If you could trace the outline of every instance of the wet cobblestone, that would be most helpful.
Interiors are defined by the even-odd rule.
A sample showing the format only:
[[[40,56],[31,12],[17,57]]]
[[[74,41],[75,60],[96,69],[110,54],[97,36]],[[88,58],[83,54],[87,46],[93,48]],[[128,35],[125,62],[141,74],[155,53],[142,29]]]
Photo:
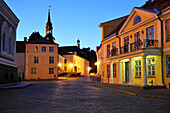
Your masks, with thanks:
[[[118,92],[108,90],[87,85],[87,82],[90,80],[86,77],[81,77],[79,78],[70,78],[65,81],[46,81],[36,82],[31,86],[23,89],[5,90],[0,90],[0,112],[3,113],[170,113],[170,101],[161,99],[141,97],[133,96]]]

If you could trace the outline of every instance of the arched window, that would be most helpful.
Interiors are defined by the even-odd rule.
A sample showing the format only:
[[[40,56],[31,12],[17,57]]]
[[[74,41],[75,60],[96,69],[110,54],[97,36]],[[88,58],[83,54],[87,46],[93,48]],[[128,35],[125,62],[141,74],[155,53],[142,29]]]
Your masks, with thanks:
[[[141,17],[139,16],[138,15],[135,19],[133,24],[135,24],[141,21]]]
[[[13,27],[9,27],[9,40],[8,42],[9,46],[8,44],[9,54],[14,55],[13,53],[14,51],[14,36]]]
[[[1,51],[3,51],[7,52],[8,51],[7,47],[8,49],[7,45],[8,39],[7,41],[8,33],[8,25],[6,21],[3,21],[1,25],[1,40],[0,38],[1,42],[1,49],[2,47]]]

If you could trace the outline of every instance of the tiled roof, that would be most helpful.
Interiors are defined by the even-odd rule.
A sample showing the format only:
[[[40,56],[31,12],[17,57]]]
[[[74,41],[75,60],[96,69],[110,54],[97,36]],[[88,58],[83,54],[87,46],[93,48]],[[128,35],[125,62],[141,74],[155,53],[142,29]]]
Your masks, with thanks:
[[[28,44],[57,44],[53,42],[55,41],[50,40],[47,40],[44,38],[40,38],[29,42]]]
[[[149,2],[145,2],[147,3],[142,6],[141,7],[141,8],[152,9],[158,9],[156,10],[160,11],[164,9],[169,6],[170,6],[170,0],[154,0],[153,2],[147,1]]]

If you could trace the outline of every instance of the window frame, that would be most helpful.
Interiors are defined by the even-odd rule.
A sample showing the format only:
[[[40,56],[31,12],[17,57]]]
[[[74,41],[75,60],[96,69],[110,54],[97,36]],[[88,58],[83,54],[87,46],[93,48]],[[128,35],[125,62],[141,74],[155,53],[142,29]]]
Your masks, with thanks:
[[[37,68],[31,68],[31,74],[37,74],[36,69]]]
[[[116,68],[116,66],[117,68],[116,63],[111,64],[113,65],[113,78],[116,78],[117,76],[116,70],[118,70]]]
[[[46,52],[46,46],[42,46],[41,49],[42,52]]]
[[[146,28],[146,38],[147,40],[151,40],[155,40],[155,29],[154,25],[152,25]],[[150,33],[148,35],[148,29],[150,29]],[[153,38],[153,39],[152,38],[152,33],[154,37]],[[150,39],[148,39],[148,36],[150,36]],[[152,26],[153,28],[153,33],[152,30]]]
[[[49,74],[54,74],[54,68],[49,68]]]
[[[135,60],[135,78],[141,78],[141,60]],[[140,62],[140,63],[139,64],[139,62]],[[136,75],[136,73],[137,73],[137,74]]]
[[[148,58],[147,61],[147,74],[148,78],[155,78],[155,73],[156,75],[155,70],[155,58],[154,57],[152,58]],[[149,67],[150,65],[150,72],[151,74],[149,76]],[[154,63],[152,65],[152,60],[154,60]],[[151,63],[149,64],[149,60],[151,60]],[[154,70],[153,68],[154,65]],[[154,71],[154,75],[153,73]]]
[[[167,26],[167,21],[170,21],[170,18],[169,18],[165,20],[165,39],[166,37],[165,41],[168,42],[170,42],[170,36],[168,39],[168,29],[166,28],[169,28],[170,30],[170,26]]]
[[[34,57],[34,64],[40,63],[39,62],[39,57],[35,56]]]
[[[54,57],[53,56],[49,56],[49,64],[54,64]]]
[[[134,19],[133,25],[137,24],[137,23],[141,22],[141,17],[139,16],[136,16]],[[140,20],[137,20],[138,18],[139,17]]]
[[[168,70],[168,63],[170,65],[170,61],[168,61],[168,57],[170,57],[170,55],[166,55],[166,77],[170,77],[170,74],[168,74],[168,71],[170,71],[170,66]],[[169,59],[170,59],[170,58]]]
[[[109,43],[106,47],[107,51],[107,58],[110,57],[110,45]]]
[[[52,46],[49,47],[49,52],[54,52],[54,47]]]

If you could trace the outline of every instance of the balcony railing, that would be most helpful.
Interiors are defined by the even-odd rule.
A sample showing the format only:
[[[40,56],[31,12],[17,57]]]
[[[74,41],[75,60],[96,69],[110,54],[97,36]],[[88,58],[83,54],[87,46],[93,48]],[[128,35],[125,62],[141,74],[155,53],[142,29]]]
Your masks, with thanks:
[[[152,47],[150,48],[154,47],[152,48],[158,48],[158,40],[150,40],[146,39],[146,48]]]
[[[158,48],[158,40],[154,40],[142,39],[144,40],[140,40],[130,44],[120,47],[120,49],[116,48],[113,48],[109,54],[108,53],[107,57],[111,57],[116,55],[126,53],[131,51],[140,50],[144,48]],[[129,48],[130,46],[130,50]]]
[[[139,50],[143,48],[143,43],[140,39],[139,41],[137,41],[133,43],[130,44],[130,51]]]
[[[117,55],[118,53],[118,48],[113,48],[111,51],[111,56]]]
[[[127,53],[129,50],[129,45],[125,45],[125,46],[120,47],[120,54],[125,53]]]

